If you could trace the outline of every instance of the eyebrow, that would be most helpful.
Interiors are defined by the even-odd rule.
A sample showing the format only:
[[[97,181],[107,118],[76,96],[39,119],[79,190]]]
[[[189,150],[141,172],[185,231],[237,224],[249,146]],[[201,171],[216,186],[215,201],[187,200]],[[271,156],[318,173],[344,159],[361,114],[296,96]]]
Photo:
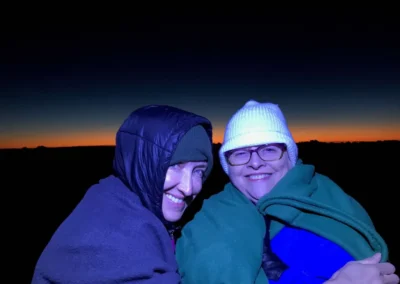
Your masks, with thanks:
[[[270,143],[258,145],[245,147],[241,148],[239,148],[231,150],[232,152],[240,150],[250,150],[248,149],[263,147],[263,146],[268,147],[272,146],[279,147],[285,147],[285,144],[284,143],[280,143],[276,142],[277,143]]]
[[[207,162],[206,164],[202,164],[195,166],[196,169],[201,168],[207,168]]]

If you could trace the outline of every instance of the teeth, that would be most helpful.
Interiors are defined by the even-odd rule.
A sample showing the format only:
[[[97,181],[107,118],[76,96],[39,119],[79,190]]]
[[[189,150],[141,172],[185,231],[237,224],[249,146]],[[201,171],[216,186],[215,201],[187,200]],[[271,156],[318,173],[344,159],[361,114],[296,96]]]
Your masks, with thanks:
[[[182,203],[183,201],[183,199],[179,199],[169,194],[165,194],[167,197],[168,198],[175,203]]]
[[[259,174],[257,175],[251,175],[250,174],[249,179],[254,180],[262,179],[268,176],[270,176],[270,174]]]

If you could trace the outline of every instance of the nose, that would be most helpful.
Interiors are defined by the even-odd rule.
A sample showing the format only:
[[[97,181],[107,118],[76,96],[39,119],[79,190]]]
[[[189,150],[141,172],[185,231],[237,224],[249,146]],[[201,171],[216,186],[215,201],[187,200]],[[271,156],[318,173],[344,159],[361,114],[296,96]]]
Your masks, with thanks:
[[[256,170],[260,168],[265,165],[264,161],[262,160],[256,152],[252,152],[251,155],[250,160],[247,165],[252,168]]]
[[[188,172],[184,172],[181,177],[180,182],[178,188],[178,190],[182,192],[186,197],[191,196],[193,193],[192,174]]]

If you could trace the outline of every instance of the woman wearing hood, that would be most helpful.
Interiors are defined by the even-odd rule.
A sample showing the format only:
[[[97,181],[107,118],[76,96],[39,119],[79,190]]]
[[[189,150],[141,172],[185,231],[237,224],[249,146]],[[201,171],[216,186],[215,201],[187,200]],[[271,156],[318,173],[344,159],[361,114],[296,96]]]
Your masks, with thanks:
[[[56,231],[42,253],[35,268],[32,283],[154,283],[175,284],[180,282],[172,241],[175,228],[174,223],[179,220],[187,207],[200,191],[213,166],[212,145],[212,126],[209,120],[201,116],[169,106],[152,105],[140,108],[130,114],[116,133],[116,146],[113,164],[114,173],[89,188],[82,200]]]

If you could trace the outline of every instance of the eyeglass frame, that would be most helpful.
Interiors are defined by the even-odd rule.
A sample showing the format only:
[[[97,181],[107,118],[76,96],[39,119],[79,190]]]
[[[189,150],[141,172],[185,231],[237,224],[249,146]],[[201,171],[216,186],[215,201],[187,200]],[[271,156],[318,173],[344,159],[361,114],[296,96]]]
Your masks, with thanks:
[[[271,143],[269,144],[264,144],[259,146],[255,149],[245,149],[250,147],[248,147],[235,149],[225,152],[225,157],[227,161],[230,166],[240,166],[245,165],[249,163],[252,157],[253,153],[256,153],[260,159],[266,162],[277,161],[281,159],[282,159],[283,155],[287,150],[287,148],[286,144],[282,143]],[[281,149],[281,154],[279,158],[272,160],[266,160],[262,158],[258,152],[260,148],[264,147],[268,147],[269,146],[275,146]],[[244,163],[238,164],[232,164],[229,158],[234,152],[241,149],[250,153],[250,155],[248,161]]]

